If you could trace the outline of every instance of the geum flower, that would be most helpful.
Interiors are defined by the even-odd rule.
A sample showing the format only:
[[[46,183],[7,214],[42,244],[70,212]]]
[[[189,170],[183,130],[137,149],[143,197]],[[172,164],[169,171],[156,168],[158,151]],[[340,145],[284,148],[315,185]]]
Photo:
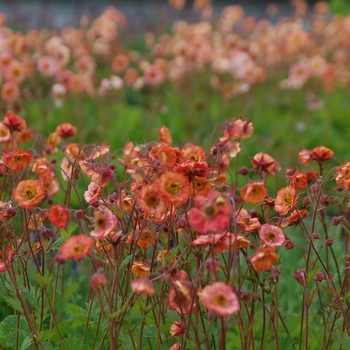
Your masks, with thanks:
[[[277,192],[277,196],[275,202],[275,209],[281,216],[286,215],[286,214],[294,209],[299,195],[296,195],[296,191],[294,187],[290,186],[281,189]]]
[[[100,194],[101,196],[102,189],[99,185],[94,182],[91,182],[88,187],[88,190],[84,192],[84,198],[87,203],[92,204],[98,201]]]
[[[15,254],[13,250],[10,246],[5,246],[1,248],[0,249],[0,273],[4,272],[6,271],[8,266],[12,261]]]
[[[274,248],[261,248],[251,256],[250,259],[251,262],[255,271],[259,271],[268,270],[274,263],[278,258]]]
[[[236,295],[231,287],[226,284],[222,282],[216,282],[211,285],[208,285],[198,292],[198,295],[204,306],[208,309],[214,312],[220,316],[232,316],[240,310],[240,305]]]
[[[275,247],[283,245],[285,242],[285,237],[283,233],[282,229],[277,226],[266,223],[261,226],[258,233],[260,238],[265,245],[270,248],[275,248]]]
[[[188,179],[185,175],[178,173],[167,172],[167,173],[162,174],[160,178],[155,182],[159,189],[159,193],[162,198],[166,203],[171,204],[177,206],[185,203],[191,194],[191,189],[190,184]]]
[[[256,217],[252,217],[248,212],[248,211],[243,208],[241,208],[236,214],[236,221],[238,225],[242,227],[243,231],[248,232],[253,232],[258,229],[259,229],[261,225],[258,218]]]
[[[350,188],[350,162],[346,162],[346,163],[339,167],[337,170],[335,177],[335,182],[340,185],[344,185],[345,188]]]
[[[18,203],[21,208],[27,209],[31,209],[35,208],[38,204],[42,202],[46,195],[45,190],[42,184],[39,180],[24,180],[19,182],[16,187],[13,191],[13,196],[14,200]]]
[[[249,181],[241,190],[241,196],[244,202],[251,204],[258,204],[264,201],[268,194],[268,192],[265,186],[263,181]]]
[[[197,305],[196,301],[190,288],[186,287],[184,281],[179,281],[175,281],[174,287],[169,290],[167,302],[168,305],[171,310],[175,310],[179,315],[185,315],[189,314],[191,310],[196,309]]]
[[[222,230],[228,226],[230,222],[230,215],[233,209],[226,195],[215,191],[211,191],[207,197],[201,196],[196,196],[194,200],[196,206],[190,210],[188,214],[189,221],[190,223],[196,231],[202,234],[205,234],[209,232],[218,232]]]
[[[239,249],[242,248],[246,248],[249,246],[250,242],[246,237],[240,234],[235,235],[230,232],[225,232],[221,234],[213,234],[201,235],[194,240],[191,244],[194,246],[212,245],[213,253],[221,253],[227,250],[231,247],[235,247]],[[209,247],[205,250],[209,251],[210,249]]]
[[[69,217],[70,215],[68,209],[62,205],[55,205],[50,208],[48,217],[52,224],[57,227],[61,229],[65,229],[69,221]]]
[[[85,256],[89,255],[91,252],[94,244],[94,240],[84,234],[82,234],[75,236],[70,236],[66,242],[61,245],[60,249],[60,253],[59,257],[64,260],[66,259],[79,260]]]
[[[2,159],[7,166],[11,168],[14,172],[17,172],[25,168],[30,162],[32,158],[32,154],[28,151],[26,150],[22,150],[18,149],[18,150],[11,152],[12,153],[3,154]]]
[[[138,192],[136,200],[140,207],[144,212],[152,215],[158,213],[162,213],[167,209],[167,205],[160,195],[159,188],[157,184],[144,184],[139,192]]]
[[[97,209],[96,209],[94,213],[94,230],[90,232],[91,236],[99,239],[107,237],[109,233],[115,229],[118,223],[118,218],[113,214],[111,210],[106,207],[101,207]]]

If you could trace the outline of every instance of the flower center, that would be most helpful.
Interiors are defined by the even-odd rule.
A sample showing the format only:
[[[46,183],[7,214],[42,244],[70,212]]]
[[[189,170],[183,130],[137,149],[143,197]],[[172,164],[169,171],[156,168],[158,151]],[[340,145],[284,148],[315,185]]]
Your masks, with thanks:
[[[159,205],[160,201],[156,194],[151,194],[153,195],[148,196],[146,200],[147,205],[151,207],[157,207]]]
[[[30,200],[34,198],[35,196],[35,190],[34,190],[31,188],[26,188],[22,193],[22,195],[25,199]]]
[[[216,294],[214,298],[214,302],[215,304],[223,307],[226,306],[227,302],[227,300],[225,296],[221,294]]]
[[[173,195],[177,195],[180,191],[181,190],[181,186],[178,182],[172,181],[173,182],[169,182],[169,184],[167,186],[167,192],[168,192]]]

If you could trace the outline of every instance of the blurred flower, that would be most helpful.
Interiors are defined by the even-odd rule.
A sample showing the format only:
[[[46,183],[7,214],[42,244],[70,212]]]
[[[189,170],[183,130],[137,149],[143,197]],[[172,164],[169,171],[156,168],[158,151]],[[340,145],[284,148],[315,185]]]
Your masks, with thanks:
[[[91,253],[94,244],[94,240],[83,233],[75,236],[70,236],[66,242],[61,245],[60,250],[60,256],[62,259],[66,259],[79,260]]]

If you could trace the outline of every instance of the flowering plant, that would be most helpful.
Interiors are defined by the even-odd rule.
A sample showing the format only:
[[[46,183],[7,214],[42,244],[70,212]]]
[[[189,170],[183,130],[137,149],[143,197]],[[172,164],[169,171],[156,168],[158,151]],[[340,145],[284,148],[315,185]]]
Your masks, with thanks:
[[[273,157],[261,152],[251,158],[251,167],[242,171],[238,166],[239,151],[232,153],[228,144],[244,144],[244,138],[253,134],[253,123],[239,118],[224,123],[218,131],[217,139],[208,152],[198,145],[173,146],[170,130],[163,125],[157,141],[137,145],[128,143],[117,158],[107,145],[93,145],[71,142],[78,132],[73,125],[66,123],[58,126],[56,130],[60,137],[52,148],[50,136],[44,145],[27,147],[28,141],[20,144],[16,136],[27,128],[23,119],[12,112],[7,112],[3,124],[11,137],[2,141],[3,149],[1,168],[1,212],[0,269],[2,302],[0,308],[3,318],[0,324],[0,342],[5,349],[69,349],[74,346],[80,349],[114,349],[130,347],[134,349],[183,349],[192,348],[215,349],[244,349],[268,346],[283,349],[298,347],[331,349],[336,344],[345,344],[350,332],[348,318],[349,314],[348,237],[349,223],[348,162],[330,169],[328,165],[334,156],[333,151],[321,145],[310,151],[304,149],[299,152],[301,167],[313,167],[308,169],[286,169],[286,183],[274,188],[269,181],[282,173],[281,167]],[[317,338],[310,330],[312,326],[317,328]],[[230,171],[237,175],[228,177]]]

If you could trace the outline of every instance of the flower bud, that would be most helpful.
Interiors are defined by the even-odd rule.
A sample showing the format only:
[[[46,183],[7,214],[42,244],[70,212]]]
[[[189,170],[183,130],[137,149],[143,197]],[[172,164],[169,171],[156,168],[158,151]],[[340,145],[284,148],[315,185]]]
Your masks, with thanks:
[[[300,285],[304,288],[308,287],[307,286],[307,280],[306,271],[304,270],[296,270],[293,276]]]
[[[342,220],[342,216],[337,216],[339,217],[333,217],[332,221],[332,225],[335,226],[339,225],[340,224]]]
[[[321,235],[319,233],[315,232],[313,232],[312,235],[314,239],[320,239]]]

